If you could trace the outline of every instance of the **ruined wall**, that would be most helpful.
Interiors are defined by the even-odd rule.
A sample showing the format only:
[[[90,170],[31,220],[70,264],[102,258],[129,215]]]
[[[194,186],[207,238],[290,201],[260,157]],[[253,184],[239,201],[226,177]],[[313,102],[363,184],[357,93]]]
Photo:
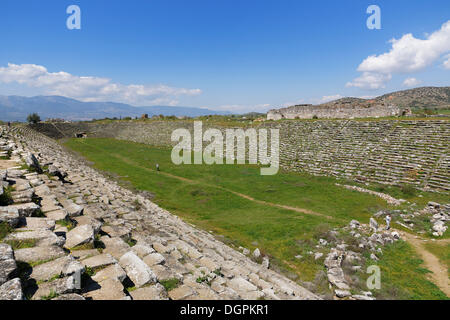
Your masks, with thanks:
[[[323,106],[302,105],[300,106],[296,106],[274,110],[270,110],[267,115],[267,120],[294,119],[311,119],[315,118],[322,119],[343,119],[360,118],[397,116],[402,114],[402,110],[398,106],[388,105],[387,106],[381,105],[366,106],[352,105],[335,108]]]
[[[368,121],[344,120],[317,120],[315,121],[288,121],[259,123],[255,128],[276,128],[280,130],[280,166],[285,170],[340,177],[363,182],[367,181],[395,185],[407,183],[420,188],[441,191],[450,191],[450,120],[390,120]],[[170,140],[172,131],[178,128],[187,128],[192,132],[194,124],[190,121],[152,121],[139,123],[133,122],[118,122],[106,124],[85,123],[75,124],[40,124],[36,129],[54,138],[71,137],[78,131],[86,131],[90,137],[109,137],[160,146],[174,145]],[[211,126],[204,122],[204,130]],[[227,128],[219,128],[223,131]]]

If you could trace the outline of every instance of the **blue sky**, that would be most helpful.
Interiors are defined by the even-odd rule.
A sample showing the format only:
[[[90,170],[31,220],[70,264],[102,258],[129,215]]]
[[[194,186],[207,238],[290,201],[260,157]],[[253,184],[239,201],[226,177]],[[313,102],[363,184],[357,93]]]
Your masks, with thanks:
[[[299,103],[317,103],[334,97],[349,96],[367,97],[417,86],[448,86],[450,77],[450,25],[443,27],[450,18],[450,1],[380,1],[344,0],[340,1],[188,0],[117,1],[91,0],[76,1],[54,0],[39,1],[1,0],[0,5],[0,95],[13,95],[60,94],[87,101],[116,101],[139,105],[174,105],[204,107],[218,110],[257,111]],[[74,3],[81,8],[81,30],[68,30],[66,26],[66,8]],[[367,7],[373,3],[381,8],[381,30],[370,30],[366,27]],[[395,50],[389,39],[402,39]],[[375,54],[375,59],[366,59]]]

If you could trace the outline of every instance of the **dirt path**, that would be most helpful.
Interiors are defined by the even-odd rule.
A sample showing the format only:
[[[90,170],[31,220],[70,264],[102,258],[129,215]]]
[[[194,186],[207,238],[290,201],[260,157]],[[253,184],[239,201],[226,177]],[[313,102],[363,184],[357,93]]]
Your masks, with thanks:
[[[278,204],[256,199],[248,195],[237,192],[224,187],[219,186],[197,181],[161,171],[157,171],[153,169],[146,167],[141,166],[133,161],[121,155],[117,154],[112,154],[113,156],[126,163],[140,168],[150,172],[159,174],[186,182],[194,184],[201,184],[210,187],[219,189],[228,192],[245,199],[250,201],[269,206],[279,208],[296,212],[304,214],[318,216],[323,217],[327,219],[334,219],[333,217],[316,212],[307,209]]]
[[[411,244],[420,256],[424,262],[425,267],[433,273],[430,276],[432,281],[450,298],[450,285],[449,276],[447,271],[447,267],[442,264],[436,256],[431,253],[425,248],[424,243],[426,243],[424,240],[406,232],[401,232],[407,242]],[[448,243],[450,239],[445,239],[443,240],[437,240],[441,243]]]
[[[195,184],[201,184],[205,185],[209,187],[216,188],[228,192],[245,199],[251,201],[261,204],[273,207],[276,207],[300,213],[309,215],[313,215],[323,217],[329,219],[333,219],[333,217],[329,216],[309,210],[301,208],[288,206],[269,202],[261,200],[256,199],[248,195],[237,192],[224,187],[209,184],[186,178],[172,174],[140,166],[126,158],[121,156],[116,156],[123,161],[132,165],[137,166],[142,169],[156,173],[182,181]]]
[[[261,200],[254,199],[253,197],[227,189],[222,187],[216,186],[218,188],[236,195],[251,201],[261,204],[284,209],[301,213],[309,215],[313,215],[327,218],[328,219],[333,219],[333,217],[302,208],[288,206],[269,202]]]

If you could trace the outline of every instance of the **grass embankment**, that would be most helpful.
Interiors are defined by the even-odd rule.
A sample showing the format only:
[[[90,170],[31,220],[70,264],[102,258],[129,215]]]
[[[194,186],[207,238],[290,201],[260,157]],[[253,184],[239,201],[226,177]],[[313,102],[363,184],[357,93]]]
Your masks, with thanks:
[[[305,174],[289,173],[280,172],[273,176],[261,176],[258,166],[242,165],[186,165],[176,166],[171,162],[170,149],[152,147],[147,145],[110,139],[73,139],[65,141],[66,146],[80,153],[98,169],[111,174],[129,187],[150,191],[154,196],[153,201],[162,207],[205,230],[212,231],[234,245],[253,249],[257,247],[264,253],[271,257],[271,263],[279,268],[292,272],[305,281],[313,280],[318,271],[324,269],[323,262],[307,258],[298,260],[295,256],[314,249],[310,240],[317,236],[317,228],[325,222],[331,227],[342,226],[352,219],[367,223],[371,215],[378,210],[390,208],[385,201],[377,197],[336,186],[337,179],[326,177],[317,177]],[[257,201],[263,201],[307,210],[306,213],[265,204]],[[253,197],[256,201],[241,197],[238,193]],[[161,173],[155,170],[156,162],[161,167]],[[425,277],[419,278],[426,282]]]

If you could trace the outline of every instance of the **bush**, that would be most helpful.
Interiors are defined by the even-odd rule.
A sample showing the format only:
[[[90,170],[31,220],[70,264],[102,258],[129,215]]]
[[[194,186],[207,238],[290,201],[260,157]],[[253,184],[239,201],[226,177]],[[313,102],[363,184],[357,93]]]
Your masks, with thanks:
[[[35,124],[39,122],[41,122],[41,120],[40,116],[36,113],[31,113],[33,114],[28,115],[27,120],[28,123]]]

